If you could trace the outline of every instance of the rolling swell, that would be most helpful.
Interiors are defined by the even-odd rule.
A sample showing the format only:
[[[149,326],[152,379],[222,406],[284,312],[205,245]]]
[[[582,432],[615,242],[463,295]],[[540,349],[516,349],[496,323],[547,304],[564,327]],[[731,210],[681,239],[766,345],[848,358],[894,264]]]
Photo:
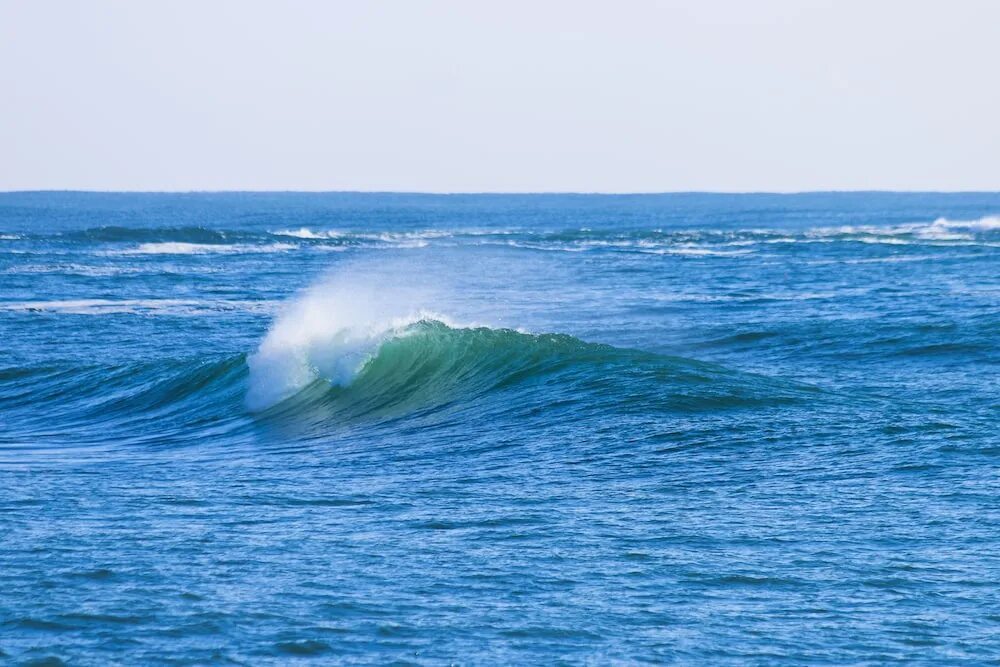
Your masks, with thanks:
[[[157,227],[149,228],[141,227],[103,226],[70,233],[67,237],[73,240],[99,242],[157,242],[222,243],[229,241],[255,237],[252,233],[241,232],[228,230],[224,231],[197,226],[175,227]]]
[[[10,434],[29,440],[43,440],[52,445],[74,447],[113,441],[119,444],[148,443],[174,438],[196,438],[208,429],[230,432],[245,427],[240,411],[246,372],[245,354],[212,360],[182,359],[161,363],[148,362],[113,365],[73,364],[10,368],[0,371],[0,390],[5,395],[6,421]],[[60,416],[53,420],[53,411]]]
[[[421,319],[380,334],[370,350],[359,355],[358,350],[331,343],[332,349],[309,350],[317,359],[307,360],[312,376],[293,391],[266,405],[260,403],[259,385],[274,383],[253,357],[242,354],[220,359],[101,366],[95,365],[8,368],[0,371],[0,387],[6,397],[10,425],[22,432],[47,434],[63,445],[106,442],[110,436],[131,444],[152,444],[186,438],[196,443],[203,434],[248,432],[261,422],[298,426],[327,433],[343,426],[361,427],[409,418],[413,427],[429,427],[456,420],[481,420],[486,415],[505,420],[556,419],[571,413],[576,420],[609,415],[661,415],[773,406],[818,399],[818,389],[687,359],[581,341],[566,334],[529,334],[507,329],[453,327],[437,320]],[[63,418],[55,425],[42,404],[58,404]],[[352,363],[357,367],[351,377],[330,375],[329,370],[349,368]]]
[[[297,392],[262,410],[269,417],[293,418],[306,415],[313,424],[325,422],[347,423],[387,420],[410,416],[425,418],[438,411],[450,418],[468,411],[519,418],[538,416],[550,417],[571,406],[575,419],[611,413],[649,414],[773,406],[815,397],[817,390],[811,387],[729,370],[716,365],[583,341],[565,334],[529,334],[507,329],[453,327],[436,320],[423,319],[392,331],[359,366],[354,378],[328,377],[315,367],[316,377]],[[251,360],[251,398],[254,379]]]
[[[755,252],[777,252],[806,244],[865,244],[883,246],[995,248],[1000,236],[1000,216],[985,216],[966,220],[940,218],[893,224],[818,225],[809,227],[759,226],[713,227],[677,225],[634,228],[604,227],[556,227],[529,229],[519,226],[491,227],[416,228],[390,231],[367,231],[348,224],[261,229],[251,227],[222,229],[212,225],[142,226],[108,225],[66,231],[39,229],[0,229],[0,242],[48,242],[56,247],[86,245],[112,249],[157,244],[178,244],[209,247],[232,246],[244,249],[278,244],[283,249],[369,249],[420,248],[432,246],[501,246],[532,250],[660,254],[741,256]]]

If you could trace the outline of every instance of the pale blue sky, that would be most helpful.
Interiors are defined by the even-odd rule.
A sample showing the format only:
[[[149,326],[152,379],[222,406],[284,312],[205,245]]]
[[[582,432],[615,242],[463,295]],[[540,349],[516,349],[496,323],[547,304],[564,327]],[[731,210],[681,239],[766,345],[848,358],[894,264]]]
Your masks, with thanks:
[[[0,190],[61,188],[115,190],[262,189],[469,191],[608,191],[875,189],[1000,190],[1000,1],[860,1],[504,2],[107,1],[0,0]]]

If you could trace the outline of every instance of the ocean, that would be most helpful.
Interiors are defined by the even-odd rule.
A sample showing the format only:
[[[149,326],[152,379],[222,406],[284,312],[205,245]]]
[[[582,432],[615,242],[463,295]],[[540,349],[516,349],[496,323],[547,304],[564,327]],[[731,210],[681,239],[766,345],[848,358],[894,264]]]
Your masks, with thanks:
[[[1000,643],[1000,194],[908,193],[581,195],[432,195],[377,193],[211,193],[173,194],[26,192],[0,194],[0,660],[16,664],[285,664],[292,661],[361,664],[997,664]]]

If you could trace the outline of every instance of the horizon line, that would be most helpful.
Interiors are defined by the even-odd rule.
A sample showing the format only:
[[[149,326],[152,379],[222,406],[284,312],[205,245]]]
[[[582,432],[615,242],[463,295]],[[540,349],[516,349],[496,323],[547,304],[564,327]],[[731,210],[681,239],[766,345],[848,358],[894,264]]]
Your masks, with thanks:
[[[651,196],[674,195],[769,195],[786,196],[828,194],[877,194],[1000,195],[1000,190],[932,190],[910,189],[829,189],[779,190],[662,190],[655,191],[551,190],[433,190],[343,189],[178,189],[152,190],[142,189],[112,189],[39,188],[35,189],[22,189],[0,190],[0,195],[25,194],[147,194],[152,195],[185,194],[339,194],[384,195],[447,196]]]

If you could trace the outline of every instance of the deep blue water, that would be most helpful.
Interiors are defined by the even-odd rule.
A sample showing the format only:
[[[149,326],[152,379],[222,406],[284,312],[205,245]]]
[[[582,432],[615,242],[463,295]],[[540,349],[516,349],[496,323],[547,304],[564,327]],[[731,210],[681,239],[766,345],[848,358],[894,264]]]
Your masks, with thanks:
[[[298,659],[324,662],[426,664],[670,662],[715,664],[990,663],[1000,659],[1000,217],[1000,194],[887,194],[568,196],[336,194],[135,194],[5,193],[0,203],[0,661],[61,660],[69,664],[276,664]]]

